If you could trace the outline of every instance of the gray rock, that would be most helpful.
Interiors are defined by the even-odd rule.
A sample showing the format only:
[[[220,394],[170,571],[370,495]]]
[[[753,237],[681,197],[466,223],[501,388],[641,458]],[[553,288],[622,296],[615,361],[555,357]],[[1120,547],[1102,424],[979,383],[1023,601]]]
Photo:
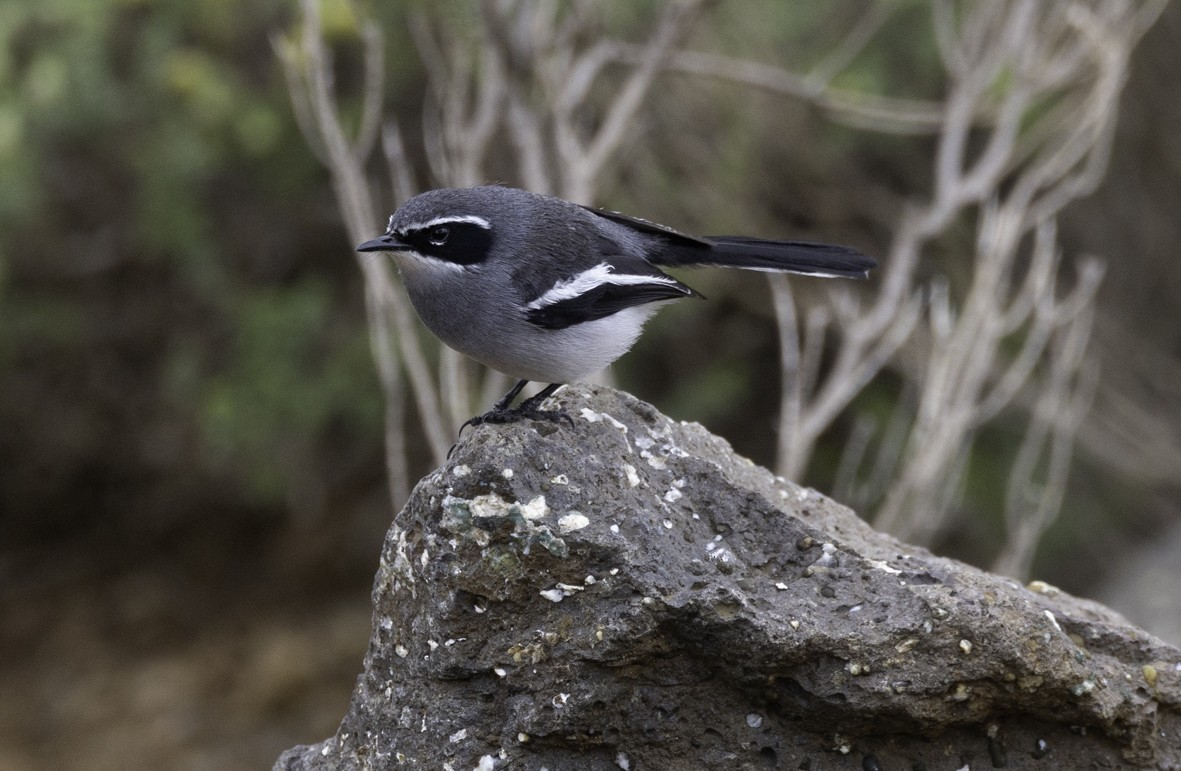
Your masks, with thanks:
[[[756,467],[698,425],[673,422],[642,402],[609,389],[578,386],[559,393],[576,426],[527,422],[469,430],[445,467],[422,480],[387,535],[373,593],[374,623],[369,650],[347,714],[334,738],[284,752],[275,769],[445,768],[477,769],[1016,768],[1181,768],[1181,651],[1135,628],[1105,607],[1041,586],[1026,587],[877,533],[841,505]]]

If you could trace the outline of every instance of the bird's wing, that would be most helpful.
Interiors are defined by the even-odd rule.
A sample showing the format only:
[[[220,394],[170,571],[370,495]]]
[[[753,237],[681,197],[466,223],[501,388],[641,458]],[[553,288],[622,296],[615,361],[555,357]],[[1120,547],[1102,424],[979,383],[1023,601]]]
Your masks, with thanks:
[[[662,272],[640,258],[613,254],[592,267],[559,280],[526,304],[526,317],[532,323],[545,329],[560,329],[606,317],[626,308],[644,304],[688,297],[701,297],[693,289]]]

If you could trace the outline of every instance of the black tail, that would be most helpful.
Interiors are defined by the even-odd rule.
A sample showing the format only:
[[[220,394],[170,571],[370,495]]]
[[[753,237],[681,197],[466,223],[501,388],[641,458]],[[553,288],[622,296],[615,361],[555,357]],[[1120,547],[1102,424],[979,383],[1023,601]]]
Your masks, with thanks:
[[[877,264],[875,260],[850,247],[803,241],[778,241],[739,236],[710,236],[691,244],[676,243],[649,258],[652,263],[663,266],[713,266],[777,272],[788,272],[816,276],[865,278]]]

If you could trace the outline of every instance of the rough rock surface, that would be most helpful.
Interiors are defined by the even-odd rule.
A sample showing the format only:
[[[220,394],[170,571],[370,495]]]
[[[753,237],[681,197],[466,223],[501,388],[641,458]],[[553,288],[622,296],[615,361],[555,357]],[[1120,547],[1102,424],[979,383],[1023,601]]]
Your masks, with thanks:
[[[673,422],[642,402],[608,389],[573,387],[558,393],[576,426],[536,423],[481,427],[466,434],[446,466],[422,481],[388,533],[374,590],[374,624],[369,650],[347,714],[334,738],[284,752],[275,769],[618,769],[1181,768],[1181,652],[1133,627],[1107,608],[1043,586],[1028,588],[876,533],[847,509],[815,492],[771,476],[697,425]]]

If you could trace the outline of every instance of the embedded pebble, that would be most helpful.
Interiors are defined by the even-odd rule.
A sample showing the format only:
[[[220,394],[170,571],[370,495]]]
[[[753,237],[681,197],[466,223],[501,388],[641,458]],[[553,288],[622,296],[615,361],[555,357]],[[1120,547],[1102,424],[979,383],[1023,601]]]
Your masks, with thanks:
[[[589,526],[590,522],[589,518],[579,512],[572,511],[559,518],[558,523],[559,530],[562,534],[566,534],[580,530]]]

